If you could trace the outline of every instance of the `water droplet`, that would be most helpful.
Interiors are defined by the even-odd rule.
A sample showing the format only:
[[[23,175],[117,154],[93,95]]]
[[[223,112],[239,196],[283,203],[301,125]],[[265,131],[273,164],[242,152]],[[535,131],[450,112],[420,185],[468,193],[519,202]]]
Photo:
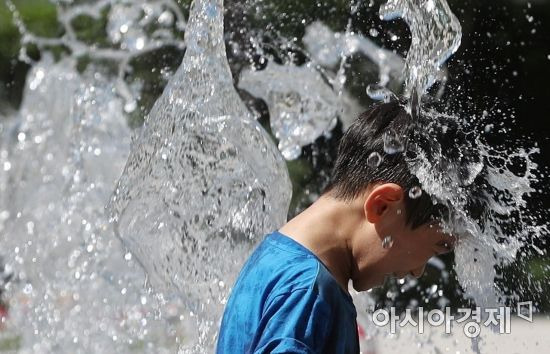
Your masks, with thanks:
[[[23,293],[27,295],[30,295],[31,294],[33,290],[33,286],[30,284],[26,284],[23,289]]]
[[[388,249],[392,247],[393,245],[393,240],[392,236],[386,236],[383,240],[382,244],[383,248]]]
[[[422,189],[418,186],[414,186],[416,187],[412,187],[409,191],[409,196],[411,199],[415,199],[419,198],[422,194]]]
[[[2,210],[1,212],[0,210],[0,221],[4,221],[8,219],[10,216],[10,212],[6,210]]]
[[[372,37],[376,37],[380,34],[379,33],[375,28],[371,28],[369,31],[369,33]]]
[[[137,39],[135,43],[135,48],[138,50],[142,50],[145,46],[145,38],[143,38],[141,37]]]
[[[384,143],[384,151],[388,154],[394,154],[403,152],[405,148],[404,149],[404,144],[400,141],[400,137],[396,134],[393,132],[386,132],[383,137]]]
[[[132,113],[137,107],[137,102],[134,100],[129,100],[124,106],[124,111],[127,113]]]
[[[372,152],[369,156],[367,160],[367,164],[369,167],[376,168],[380,165],[382,161],[382,157],[381,156],[378,152]]]
[[[132,255],[129,251],[128,253],[126,253],[124,257],[126,259],[124,260],[130,261],[132,259]]]
[[[298,145],[294,145],[296,146],[292,146],[285,148],[282,149],[281,152],[283,156],[287,161],[291,161],[296,159],[301,156],[302,151],[301,147]],[[279,148],[281,149],[281,144],[279,144]]]
[[[174,20],[174,15],[169,11],[165,11],[159,16],[158,20],[159,24],[166,26],[170,26],[173,24]]]

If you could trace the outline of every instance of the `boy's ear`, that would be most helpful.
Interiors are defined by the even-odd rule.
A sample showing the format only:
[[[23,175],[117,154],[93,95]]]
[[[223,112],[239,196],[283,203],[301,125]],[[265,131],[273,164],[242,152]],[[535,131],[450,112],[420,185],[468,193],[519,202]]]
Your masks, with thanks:
[[[364,212],[367,220],[373,224],[378,222],[396,202],[400,202],[403,198],[404,194],[402,187],[393,183],[386,183],[375,185],[367,196],[364,205]]]

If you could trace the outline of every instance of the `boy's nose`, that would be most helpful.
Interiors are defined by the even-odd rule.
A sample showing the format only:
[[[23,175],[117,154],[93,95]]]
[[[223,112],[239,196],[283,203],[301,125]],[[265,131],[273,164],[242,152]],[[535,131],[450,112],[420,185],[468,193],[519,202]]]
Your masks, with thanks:
[[[411,272],[412,275],[417,278],[421,277],[425,269],[426,264],[425,266],[425,264],[420,267],[413,270]]]

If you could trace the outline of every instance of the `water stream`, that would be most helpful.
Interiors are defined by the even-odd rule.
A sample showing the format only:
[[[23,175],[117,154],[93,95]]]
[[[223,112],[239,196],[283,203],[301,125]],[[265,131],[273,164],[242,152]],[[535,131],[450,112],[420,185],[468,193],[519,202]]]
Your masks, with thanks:
[[[358,53],[377,68],[377,80],[369,90],[372,97],[392,99],[389,83],[403,84],[402,92],[423,133],[416,144],[406,146],[396,139],[389,153],[414,152],[407,162],[421,183],[409,194],[428,193],[451,210],[444,226],[461,238],[456,251],[455,271],[466,296],[483,308],[517,301],[513,291],[495,286],[503,268],[521,257],[542,252],[535,243],[549,234],[541,214],[529,214],[527,202],[541,174],[533,160],[538,147],[491,146],[473,123],[483,121],[484,114],[445,113],[423,104],[434,82],[447,80],[444,62],[460,47],[461,27],[445,0],[390,0],[379,9],[382,19],[403,18],[411,29],[412,44],[405,59],[358,32],[338,32],[319,21],[306,25],[303,41],[307,59],[303,65],[270,61],[260,69],[243,68],[236,83],[228,62],[224,32],[224,5],[222,0],[194,0],[187,21],[176,2],[165,0],[54,1],[65,33],[61,38],[41,38],[29,32],[11,0],[7,1],[24,43],[38,46],[43,57],[34,63],[23,48],[21,58],[31,64],[20,109],[0,118],[0,283],[10,307],[6,333],[13,335],[21,352],[211,352],[230,286],[247,255],[264,234],[279,227],[286,220],[292,187],[284,160],[298,159],[304,147],[332,131],[339,120],[349,122],[362,109],[358,99],[342,83],[354,75],[346,65],[347,57]],[[186,51],[178,71],[167,75],[169,82],[140,127],[132,131],[126,119],[137,111],[141,86],[127,83],[132,61],[166,46]],[[355,294],[364,349],[374,348],[376,340],[385,336],[361,309],[375,306],[371,294]],[[86,43],[73,27],[78,16],[105,19],[108,47]],[[266,102],[269,112],[272,138],[242,100],[235,86]],[[451,133],[466,137],[462,146],[447,146],[436,139]],[[51,46],[63,46],[69,53],[57,59],[48,53]],[[444,264],[435,258],[430,262],[448,277]],[[83,57],[92,61],[83,71],[78,64]],[[429,349],[429,337],[413,339]],[[472,212],[475,203],[486,209],[479,215]],[[110,61],[109,70],[99,62]]]
[[[281,155],[267,134],[255,120],[236,92],[227,60],[223,32],[223,0],[209,0],[193,2],[185,38],[187,49],[182,64],[151,111],[133,148],[121,178],[116,187],[111,203],[116,232],[144,267],[154,288],[165,292],[178,291],[197,320],[197,335],[200,339],[200,345],[211,345],[216,322],[220,318],[227,292],[242,264],[241,255],[249,252],[260,236],[284,224],[290,200],[290,181]]]

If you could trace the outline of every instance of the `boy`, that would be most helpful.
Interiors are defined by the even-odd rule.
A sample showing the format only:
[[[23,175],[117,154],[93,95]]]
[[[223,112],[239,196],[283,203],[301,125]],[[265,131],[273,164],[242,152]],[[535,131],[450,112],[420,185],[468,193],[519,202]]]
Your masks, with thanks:
[[[216,353],[359,353],[355,308],[348,292],[349,281],[357,291],[364,291],[382,284],[387,276],[400,278],[410,275],[420,277],[429,258],[452,250],[454,238],[442,232],[437,221],[443,211],[441,207],[433,204],[431,198],[420,190],[418,180],[410,173],[399,144],[405,146],[413,128],[412,119],[397,102],[376,105],[361,115],[348,130],[342,139],[331,181],[325,192],[316,202],[277,231],[267,236],[251,256],[243,268],[229,298],[222,321]],[[397,136],[403,141],[393,141],[393,150],[388,150],[388,136]]]

